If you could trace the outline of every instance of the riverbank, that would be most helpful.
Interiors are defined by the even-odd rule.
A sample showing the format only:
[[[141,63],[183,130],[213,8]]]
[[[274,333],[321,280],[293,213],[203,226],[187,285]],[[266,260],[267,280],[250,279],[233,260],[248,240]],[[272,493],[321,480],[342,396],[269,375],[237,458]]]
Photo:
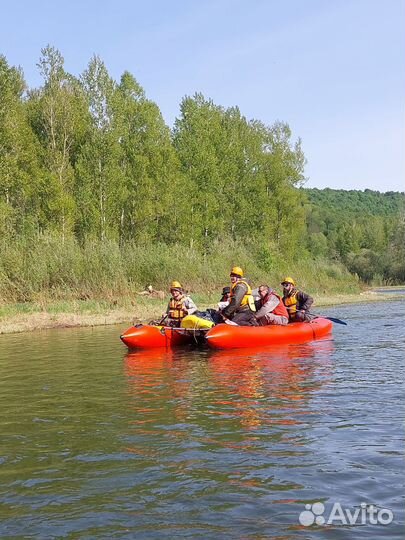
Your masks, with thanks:
[[[86,300],[82,301],[66,301],[47,304],[35,303],[11,304],[0,306],[0,334],[26,332],[54,328],[64,328],[84,326],[95,326],[125,323],[130,324],[144,322],[159,318],[167,305],[165,300],[140,297],[130,300],[124,299],[109,301]],[[404,298],[399,289],[394,288],[384,288],[384,292],[378,292],[370,290],[356,294],[326,295],[317,297],[315,307],[318,312],[321,307],[334,305],[384,301]],[[215,305],[216,299],[200,295],[193,295],[200,309]],[[385,292],[390,292],[389,296]]]

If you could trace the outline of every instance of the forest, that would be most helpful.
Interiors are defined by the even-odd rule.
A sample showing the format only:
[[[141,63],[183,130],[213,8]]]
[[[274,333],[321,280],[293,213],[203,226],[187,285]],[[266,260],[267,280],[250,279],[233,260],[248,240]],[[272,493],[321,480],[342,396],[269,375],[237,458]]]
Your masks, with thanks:
[[[294,274],[304,284],[322,289],[357,288],[361,283],[394,284],[405,282],[405,246],[404,193],[307,189],[305,185],[305,157],[301,139],[294,140],[288,123],[279,121],[269,126],[258,120],[248,120],[237,107],[224,108],[199,93],[183,97],[172,129],[166,125],[158,105],[147,98],[145,91],[130,72],[124,72],[118,82],[113,79],[98,55],[91,58],[85,71],[77,77],[65,71],[63,54],[52,46],[43,47],[37,67],[43,82],[39,88],[27,88],[22,70],[0,57],[0,302],[28,302],[40,296],[89,298],[123,294],[150,282],[164,288],[173,277],[187,282],[194,290],[222,285],[232,264],[246,265],[252,278],[279,280],[283,273]]]
[[[328,188],[323,190],[313,189],[303,189],[304,194],[309,204],[306,215],[307,246],[310,252],[334,260],[340,260],[353,273],[357,274],[363,281],[370,283],[389,284],[404,283],[405,279],[405,193],[391,192],[381,193],[367,189],[363,191],[353,190],[333,190]]]

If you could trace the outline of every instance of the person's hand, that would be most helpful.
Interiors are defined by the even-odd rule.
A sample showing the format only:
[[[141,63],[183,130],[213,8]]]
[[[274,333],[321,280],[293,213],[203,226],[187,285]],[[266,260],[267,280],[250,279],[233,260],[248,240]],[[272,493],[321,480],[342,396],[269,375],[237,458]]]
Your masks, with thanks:
[[[183,311],[185,315],[188,315],[188,309],[184,308],[183,307]]]

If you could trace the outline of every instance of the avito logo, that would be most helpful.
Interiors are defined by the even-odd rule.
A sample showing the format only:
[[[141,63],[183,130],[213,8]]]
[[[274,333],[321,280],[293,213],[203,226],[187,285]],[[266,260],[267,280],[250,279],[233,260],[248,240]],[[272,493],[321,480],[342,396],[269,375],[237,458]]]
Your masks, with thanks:
[[[335,502],[328,516],[324,516],[325,510],[325,505],[321,502],[305,505],[305,510],[300,513],[299,518],[300,524],[304,526],[310,526],[314,524],[319,525],[334,525],[338,524],[345,525],[363,525],[367,524],[378,525],[387,525],[391,523],[394,517],[392,511],[388,509],[375,507],[377,506],[363,502],[359,506],[353,509],[343,508],[339,502]]]

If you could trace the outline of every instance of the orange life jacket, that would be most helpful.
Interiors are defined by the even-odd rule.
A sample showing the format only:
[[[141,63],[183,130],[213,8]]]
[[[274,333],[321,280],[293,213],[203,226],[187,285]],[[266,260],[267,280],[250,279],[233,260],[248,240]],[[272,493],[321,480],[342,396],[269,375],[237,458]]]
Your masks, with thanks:
[[[287,309],[290,321],[295,319],[296,312],[297,310],[297,298],[298,290],[294,289],[291,295],[283,297],[283,301],[284,305]]]
[[[184,310],[184,305],[185,297],[183,294],[177,301],[173,298],[170,299],[169,304],[169,308],[168,317],[172,319],[179,320],[183,319],[184,318],[186,314]]]
[[[286,317],[287,319],[289,318],[289,314],[287,309],[282,300],[280,296],[273,292],[272,294],[278,298],[279,302],[279,303],[273,311],[272,313],[276,315]]]
[[[287,309],[284,304],[280,296],[278,295],[274,292],[269,292],[261,301],[261,306],[265,305],[271,296],[274,295],[279,301],[278,305],[276,306],[272,312],[275,315],[286,317],[288,320],[289,316]]]

